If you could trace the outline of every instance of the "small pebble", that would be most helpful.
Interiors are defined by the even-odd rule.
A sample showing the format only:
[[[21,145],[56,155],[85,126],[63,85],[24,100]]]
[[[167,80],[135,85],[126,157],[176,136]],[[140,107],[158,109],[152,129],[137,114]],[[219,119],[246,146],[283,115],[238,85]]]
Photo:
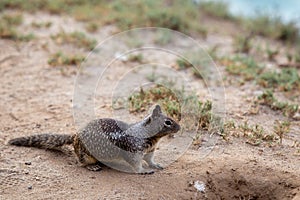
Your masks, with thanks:
[[[28,189],[31,190],[32,188],[31,184],[29,187],[28,185]]]
[[[31,162],[25,162],[25,165],[31,165]]]
[[[205,183],[201,181],[198,181],[198,180],[194,182],[194,187],[200,192],[204,193],[205,191]]]

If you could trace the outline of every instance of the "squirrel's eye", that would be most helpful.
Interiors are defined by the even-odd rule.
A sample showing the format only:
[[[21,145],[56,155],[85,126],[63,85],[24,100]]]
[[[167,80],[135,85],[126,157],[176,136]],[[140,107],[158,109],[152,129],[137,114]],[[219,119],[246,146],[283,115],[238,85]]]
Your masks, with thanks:
[[[166,120],[165,123],[165,125],[169,126],[172,125],[172,121],[168,120]]]

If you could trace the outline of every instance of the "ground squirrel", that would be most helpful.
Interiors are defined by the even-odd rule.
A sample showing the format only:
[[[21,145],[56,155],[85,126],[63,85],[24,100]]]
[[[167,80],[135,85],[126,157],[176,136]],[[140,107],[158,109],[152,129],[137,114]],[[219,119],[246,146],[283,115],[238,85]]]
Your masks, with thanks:
[[[160,138],[169,134],[178,132],[180,129],[180,125],[172,119],[163,114],[159,105],[155,105],[151,113],[141,121],[133,124],[128,124],[124,122],[107,118],[93,120],[77,133],[74,135],[50,134],[42,134],[12,139],[8,142],[11,145],[33,147],[52,149],[68,144],[73,144],[74,149],[80,163],[90,169],[98,170],[102,168],[96,163],[104,163],[104,164],[117,162],[121,160],[125,161],[131,169],[131,172],[142,173],[154,173],[153,169],[163,169],[159,164],[153,162],[153,157],[156,146]],[[144,160],[148,164],[149,168],[144,168],[143,164]]]

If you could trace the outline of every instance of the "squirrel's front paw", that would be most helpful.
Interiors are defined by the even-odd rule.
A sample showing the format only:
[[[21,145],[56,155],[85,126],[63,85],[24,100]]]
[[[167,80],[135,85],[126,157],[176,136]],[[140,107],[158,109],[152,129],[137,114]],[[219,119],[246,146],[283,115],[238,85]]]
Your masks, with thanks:
[[[154,174],[154,170],[143,170],[145,171],[138,173],[142,175],[150,174]]]

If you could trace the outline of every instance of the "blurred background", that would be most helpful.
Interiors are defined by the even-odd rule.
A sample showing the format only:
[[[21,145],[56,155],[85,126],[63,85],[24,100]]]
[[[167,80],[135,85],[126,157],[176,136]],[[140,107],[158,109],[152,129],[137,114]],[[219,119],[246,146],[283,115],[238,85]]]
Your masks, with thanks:
[[[47,0],[43,1],[37,0],[30,0],[25,2],[20,0],[2,0],[0,3],[0,8],[2,12],[8,9],[30,12],[39,12],[43,11],[53,14],[67,14],[73,16],[76,20],[86,22],[89,31],[94,31],[98,28],[106,24],[114,24],[123,30],[134,27],[155,26],[164,27],[186,32],[201,31],[205,31],[205,27],[199,24],[199,20],[205,15],[209,14],[213,17],[239,22],[239,25],[245,25],[251,30],[258,34],[262,34],[267,36],[282,37],[288,40],[292,40],[299,36],[296,34],[295,25],[299,27],[300,15],[299,17],[300,2],[295,0],[279,1],[281,0],[255,0],[251,1],[235,0],[197,0],[181,1],[175,0],[153,1],[148,0],[135,2],[131,1],[95,0],[86,1],[80,0]]]
[[[268,15],[281,18],[284,22],[295,21],[299,27],[300,19],[300,15],[299,10],[300,6],[300,2],[295,0],[289,0],[285,1],[277,0],[254,0],[250,1],[236,0],[224,0],[222,1],[229,5],[229,9],[231,13],[238,16],[241,15],[249,17],[254,17],[257,15],[261,14]]]

